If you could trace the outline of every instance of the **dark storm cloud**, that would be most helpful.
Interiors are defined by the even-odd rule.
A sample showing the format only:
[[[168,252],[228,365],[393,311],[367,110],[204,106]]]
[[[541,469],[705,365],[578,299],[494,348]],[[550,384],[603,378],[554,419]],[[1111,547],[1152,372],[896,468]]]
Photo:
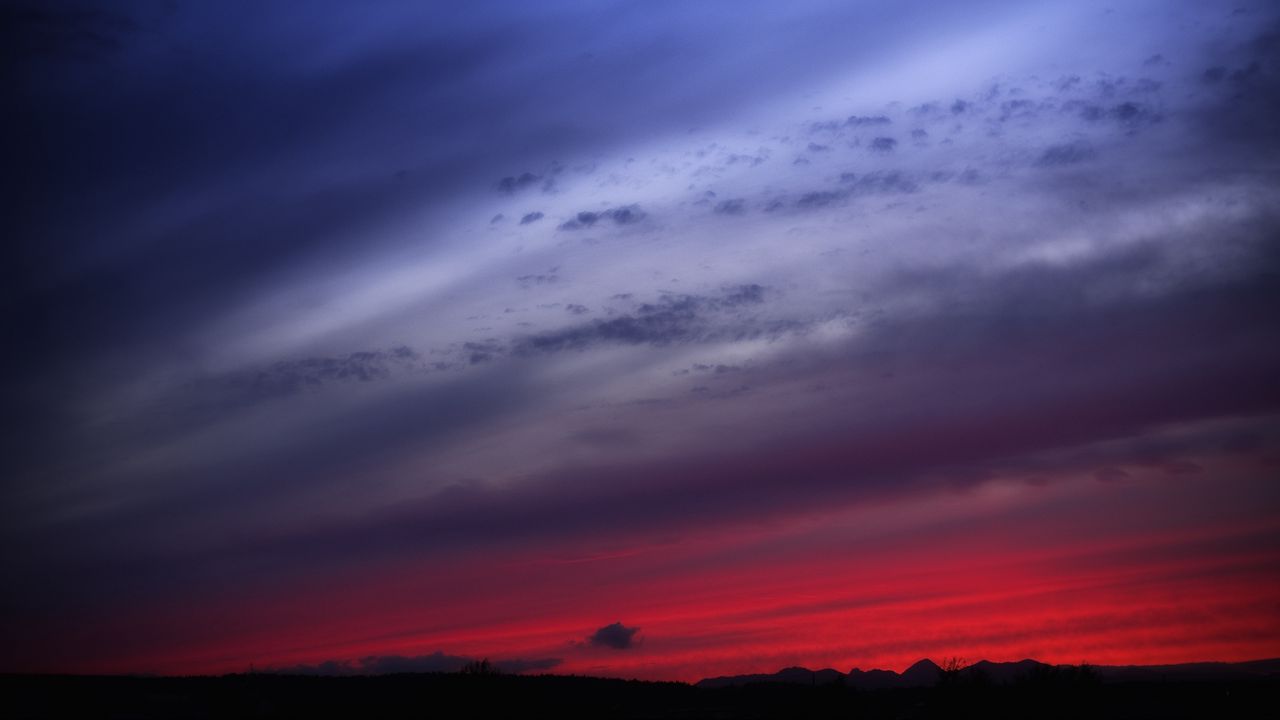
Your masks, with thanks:
[[[589,645],[617,650],[624,650],[632,648],[635,643],[635,636],[640,628],[624,626],[620,621],[600,628],[588,638]]]

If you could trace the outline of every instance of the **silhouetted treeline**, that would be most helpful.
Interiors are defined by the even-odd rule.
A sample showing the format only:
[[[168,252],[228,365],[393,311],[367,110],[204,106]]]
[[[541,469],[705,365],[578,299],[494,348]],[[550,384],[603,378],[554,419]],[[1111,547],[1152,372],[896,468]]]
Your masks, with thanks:
[[[1280,683],[1276,679],[1224,682],[1149,682],[1103,683],[1086,671],[1047,669],[1000,686],[976,674],[955,675],[928,688],[857,689],[837,682],[819,686],[768,682],[708,689],[680,683],[658,683],[581,677],[503,675],[473,670],[467,673],[334,677],[319,677],[252,674],[215,677],[157,678],[62,676],[0,676],[0,710],[6,718],[352,718],[698,718],[1201,718],[1205,717],[1272,718]]]

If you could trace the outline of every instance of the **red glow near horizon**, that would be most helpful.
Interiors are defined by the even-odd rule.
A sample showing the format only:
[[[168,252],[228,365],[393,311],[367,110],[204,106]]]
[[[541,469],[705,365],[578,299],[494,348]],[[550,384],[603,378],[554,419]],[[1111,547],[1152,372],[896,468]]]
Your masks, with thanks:
[[[1055,663],[1136,664],[1245,660],[1280,655],[1280,539],[1275,518],[1258,509],[1212,501],[1213,482],[1200,478],[1118,487],[1086,480],[1063,481],[1051,487],[995,483],[975,492],[903,500],[897,505],[654,539],[616,537],[587,548],[552,544],[513,552],[477,551],[450,559],[351,570],[342,578],[304,578],[251,592],[230,588],[223,595],[116,619],[92,645],[112,650],[70,668],[82,672],[220,673],[384,655],[448,654],[501,659],[561,658],[552,672],[691,681],[714,675],[775,671],[784,666],[903,669],[921,657],[1008,660],[1032,658]],[[636,646],[626,650],[591,647],[584,641],[598,627],[617,621],[640,629]],[[1201,513],[1173,523],[1168,513],[1143,512],[1160,496],[1188,508],[1199,498]],[[876,521],[892,512],[894,528]]]

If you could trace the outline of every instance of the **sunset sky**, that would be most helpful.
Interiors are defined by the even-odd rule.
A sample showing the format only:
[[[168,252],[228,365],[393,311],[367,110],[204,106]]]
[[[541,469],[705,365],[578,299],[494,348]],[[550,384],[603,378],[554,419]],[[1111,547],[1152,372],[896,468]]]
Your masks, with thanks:
[[[218,673],[260,669],[342,673],[451,669],[485,657],[505,670],[681,680],[794,666],[901,670],[921,657],[1138,664],[1280,657],[1280,7],[1256,0],[889,1],[128,2],[3,3],[5,261],[0,266],[0,395],[7,418],[0,439],[0,672]]]

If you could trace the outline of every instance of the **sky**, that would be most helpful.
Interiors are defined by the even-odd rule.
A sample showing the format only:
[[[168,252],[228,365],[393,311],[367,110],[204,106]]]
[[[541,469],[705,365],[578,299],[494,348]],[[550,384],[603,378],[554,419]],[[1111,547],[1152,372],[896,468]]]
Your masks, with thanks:
[[[0,395],[7,420],[0,438],[0,671],[188,674],[270,670],[345,673],[451,669],[483,657],[505,670],[675,680],[803,666],[901,670],[922,657],[1111,664],[1236,661],[1280,656],[1280,8],[1254,0],[678,2],[80,2],[3,2],[5,260],[0,270]]]

